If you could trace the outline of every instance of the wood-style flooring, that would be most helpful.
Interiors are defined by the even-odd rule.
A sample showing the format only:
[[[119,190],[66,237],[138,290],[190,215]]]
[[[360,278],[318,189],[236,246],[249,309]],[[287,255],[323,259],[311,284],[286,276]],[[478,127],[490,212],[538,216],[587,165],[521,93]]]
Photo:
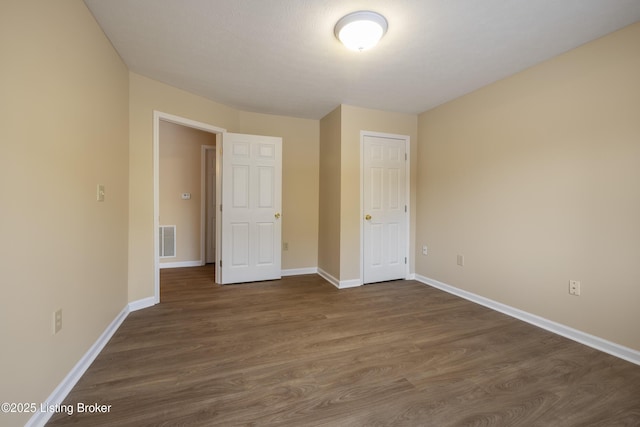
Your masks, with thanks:
[[[438,426],[640,426],[640,367],[414,281],[388,282],[339,291],[317,275],[287,277],[277,281],[225,286],[214,285],[212,267],[165,270],[161,272],[161,304],[131,313],[69,395],[63,404],[96,403],[111,405],[109,414],[55,414],[47,425],[118,426]]]

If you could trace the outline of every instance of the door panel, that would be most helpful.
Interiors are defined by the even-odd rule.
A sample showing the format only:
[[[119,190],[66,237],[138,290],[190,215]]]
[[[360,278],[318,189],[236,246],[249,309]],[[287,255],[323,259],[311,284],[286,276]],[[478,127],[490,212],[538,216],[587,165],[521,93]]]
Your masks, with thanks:
[[[407,269],[406,258],[408,215],[406,211],[406,174],[405,139],[400,139],[365,135],[363,143],[363,207],[365,217],[363,221],[363,283],[371,283],[381,281],[405,278]]]
[[[221,280],[223,284],[276,279],[281,277],[281,225],[280,212],[281,208],[282,144],[281,138],[227,133],[223,134],[222,173],[222,235]]]
[[[257,263],[260,265],[270,264],[274,262],[274,251],[273,249],[275,236],[273,223],[258,223],[258,256]]]
[[[238,267],[249,267],[249,224],[247,223],[236,222],[231,224],[231,236],[232,250],[231,267],[237,268]]]

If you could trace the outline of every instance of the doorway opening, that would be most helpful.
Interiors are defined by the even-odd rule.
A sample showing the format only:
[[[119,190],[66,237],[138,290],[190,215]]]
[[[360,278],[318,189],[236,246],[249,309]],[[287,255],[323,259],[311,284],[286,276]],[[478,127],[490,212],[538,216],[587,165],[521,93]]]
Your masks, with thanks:
[[[221,156],[219,155],[221,147],[221,136],[227,130],[209,124],[157,111],[154,111],[153,120],[153,161],[154,203],[154,299],[156,304],[160,302],[160,260],[159,251],[160,245],[158,232],[160,225],[160,122],[167,122],[211,133],[216,135],[216,145],[208,147],[215,152],[215,192],[215,203],[216,207],[220,205],[220,181],[219,176],[221,169]],[[206,260],[206,240],[203,235],[206,228],[206,214],[205,203],[201,203],[200,227],[201,233],[200,256],[202,260]],[[220,223],[219,216],[215,216],[215,232],[212,233],[216,241],[212,246],[220,248]],[[206,200],[205,186],[201,184],[201,201]],[[213,251],[214,262],[218,262],[221,251]],[[219,283],[219,269],[216,269],[216,282]],[[201,174],[206,174],[206,168],[201,168]]]

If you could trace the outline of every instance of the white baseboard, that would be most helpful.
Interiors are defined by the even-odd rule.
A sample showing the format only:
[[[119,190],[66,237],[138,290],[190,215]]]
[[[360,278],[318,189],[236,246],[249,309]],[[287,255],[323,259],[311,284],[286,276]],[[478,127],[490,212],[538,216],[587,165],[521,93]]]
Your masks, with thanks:
[[[352,288],[362,286],[363,284],[361,280],[359,279],[353,279],[351,280],[340,280],[338,288],[341,289]]]
[[[334,277],[330,274],[320,268],[317,269],[317,273],[326,280],[337,288],[339,289],[339,280]]]
[[[72,369],[46,400],[43,404],[45,406],[62,404],[68,394],[86,371],[126,318],[129,313],[129,306],[125,306],[112,322],[108,326],[96,341]],[[54,413],[52,412],[39,412],[34,413],[24,427],[44,426]]]
[[[164,263],[160,262],[159,267],[160,269],[171,268],[193,267],[197,267],[205,264],[200,260],[196,260],[194,261],[171,262]]]
[[[361,286],[362,282],[358,279],[346,280],[341,281],[336,278],[330,274],[318,267],[317,273],[326,280],[337,288],[339,289],[343,289]]]
[[[318,272],[318,268],[316,267],[311,267],[307,268],[290,269],[282,270],[280,275],[285,276],[294,276],[298,275],[317,274]]]
[[[156,304],[157,304],[155,297],[148,297],[143,299],[130,302],[128,305],[129,312],[131,312],[150,307]]]
[[[518,309],[492,300],[421,275],[416,275],[416,280],[420,282],[484,306],[567,338],[635,364],[640,365],[640,351],[635,350],[609,341],[567,326]]]

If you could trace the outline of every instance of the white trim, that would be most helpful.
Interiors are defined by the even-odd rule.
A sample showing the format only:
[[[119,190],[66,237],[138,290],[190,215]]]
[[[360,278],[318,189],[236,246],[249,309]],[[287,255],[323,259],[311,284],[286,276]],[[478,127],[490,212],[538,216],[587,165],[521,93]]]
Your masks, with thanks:
[[[340,289],[344,289],[358,287],[363,285],[363,283],[361,279],[353,279],[349,280],[341,280],[339,283],[338,288]]]
[[[217,127],[209,124],[166,113],[155,110],[153,112],[153,161],[154,201],[154,296],[156,304],[160,302],[160,283],[159,272],[160,268],[159,255],[159,240],[157,231],[159,226],[159,216],[160,212],[159,207],[159,132],[159,124],[161,120],[197,129],[218,135],[226,131],[226,129]],[[216,250],[216,265],[219,265],[219,254],[220,250]],[[219,181],[219,175],[215,178]],[[219,137],[216,137],[217,142]]]
[[[364,140],[365,136],[404,140],[405,142],[405,152],[407,157],[405,164],[405,203],[407,207],[406,226],[405,236],[406,242],[405,254],[407,261],[405,268],[405,277],[409,277],[411,269],[411,207],[410,203],[411,197],[411,175],[410,166],[411,162],[410,139],[410,135],[404,135],[360,130],[360,186],[359,184],[360,191],[360,280],[362,285],[364,282],[364,189]]]
[[[189,267],[196,267],[201,266],[206,264],[201,261],[202,260],[192,260],[192,261],[170,262],[164,263],[160,263],[159,266],[160,269],[176,268]]]
[[[168,122],[181,125],[192,128],[215,134],[219,133],[223,133],[227,131],[226,129],[222,128],[206,123],[197,121],[183,117],[162,112],[154,110],[154,118],[157,114],[158,119]]]
[[[640,351],[635,350],[612,342],[564,325],[518,309],[475,294],[452,286],[424,276],[416,275],[416,280],[427,285],[431,286],[502,313],[549,331],[564,337],[635,364],[640,365]]]
[[[322,269],[323,268],[319,268],[317,269],[317,273],[326,280],[337,288],[340,289],[339,280],[334,277],[330,274]]]
[[[153,161],[154,204],[154,250],[154,298],[156,303],[160,303],[160,285],[159,266],[160,262],[159,251],[159,234],[158,232],[160,224],[159,217],[159,135],[159,123],[162,117],[162,113],[155,111],[153,113],[153,151],[152,155]]]
[[[204,264],[206,257],[206,248],[205,250],[206,242],[206,194],[206,147],[212,147],[210,146],[201,146],[201,180],[200,185],[201,189],[200,194],[200,258]]]
[[[203,145],[201,148],[201,217],[200,232],[201,236],[200,241],[201,242],[200,249],[200,257],[203,266],[206,262],[206,243],[208,237],[206,231],[206,203],[207,199],[206,195],[207,183],[207,150],[216,150],[216,145]]]
[[[333,276],[322,269],[318,268],[316,273],[322,277],[334,286],[339,289],[344,289],[349,288],[358,287],[362,285],[362,281],[359,279],[343,280],[339,280]]]
[[[128,308],[129,312],[132,312],[140,310],[146,308],[150,307],[156,304],[155,299],[154,297],[149,297],[131,302],[128,304]]]
[[[221,283],[222,279],[220,264],[222,243],[221,236],[221,221],[222,217],[221,208],[221,201],[222,185],[221,187],[222,159],[223,133],[216,133],[216,166],[216,202],[215,206],[216,212],[216,229],[215,234],[216,238],[215,247],[215,283]]]
[[[289,269],[283,270],[281,272],[281,276],[285,277],[286,276],[295,276],[299,275],[316,274],[318,273],[318,268],[316,267],[310,267],[308,268]]]
[[[43,404],[44,406],[55,405],[60,405],[105,346],[126,318],[129,313],[129,306],[125,306],[95,342],[76,364],[46,400]],[[25,425],[26,427],[39,426],[44,426],[54,413],[52,412],[39,412],[34,413]]]

